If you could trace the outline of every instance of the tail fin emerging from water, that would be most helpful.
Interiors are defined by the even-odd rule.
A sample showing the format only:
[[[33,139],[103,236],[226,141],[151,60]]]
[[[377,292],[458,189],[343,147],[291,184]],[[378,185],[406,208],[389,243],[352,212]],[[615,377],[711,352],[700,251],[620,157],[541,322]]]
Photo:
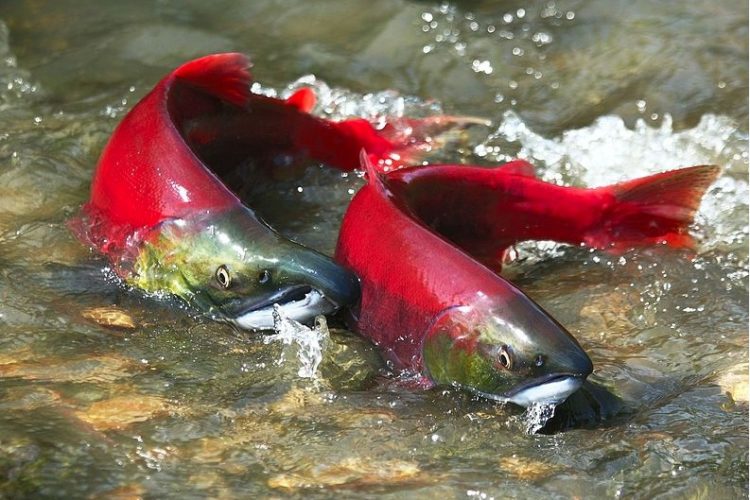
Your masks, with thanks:
[[[714,165],[700,165],[661,173],[605,187],[600,189],[612,195],[615,202],[602,213],[601,223],[595,226],[583,239],[586,244],[595,248],[616,250],[637,246],[645,246],[657,244],[666,244],[676,248],[693,246],[693,239],[688,233],[688,229],[700,204],[703,194],[716,179],[721,169]]]

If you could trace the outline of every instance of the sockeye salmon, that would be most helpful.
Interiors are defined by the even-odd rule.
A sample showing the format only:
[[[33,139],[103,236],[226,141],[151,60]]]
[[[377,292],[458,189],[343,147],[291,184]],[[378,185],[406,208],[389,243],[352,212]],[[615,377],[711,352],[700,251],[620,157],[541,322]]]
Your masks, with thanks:
[[[661,242],[679,246],[689,244],[688,227],[702,194],[718,173],[717,166],[692,167],[598,189],[565,188],[534,179],[530,165],[519,161],[494,169],[463,166],[426,166],[379,173],[363,153],[362,160],[368,171],[368,182],[353,199],[345,214],[334,258],[360,276],[361,302],[350,312],[352,328],[376,344],[395,370],[420,374],[428,385],[451,385],[491,399],[527,406],[537,403],[559,404],[581,386],[593,368],[590,358],[565,328],[518,288],[495,272],[502,251],[517,240],[550,239],[602,247]]]
[[[90,199],[70,225],[81,240],[109,258],[116,273],[129,284],[149,292],[170,292],[214,318],[248,329],[271,329],[273,304],[278,304],[285,315],[301,322],[357,301],[358,284],[355,276],[325,256],[281,236],[262,221],[217,177],[255,158],[306,158],[346,170],[357,168],[359,151],[364,148],[375,162],[395,167],[415,156],[426,143],[427,133],[454,125],[448,116],[408,121],[404,130],[389,126],[377,131],[362,118],[334,122],[310,115],[316,97],[310,89],[301,89],[285,100],[250,93],[249,60],[239,53],[210,55],[187,63],[170,73],[123,118],[103,150],[93,178]]]

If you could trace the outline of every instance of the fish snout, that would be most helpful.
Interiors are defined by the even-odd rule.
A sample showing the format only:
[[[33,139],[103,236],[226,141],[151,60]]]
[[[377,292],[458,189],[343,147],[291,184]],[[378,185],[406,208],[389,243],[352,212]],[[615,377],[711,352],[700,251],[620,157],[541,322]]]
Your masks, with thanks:
[[[317,284],[324,297],[331,302],[336,309],[352,306],[359,300],[360,294],[360,285],[357,276],[352,272],[340,265],[330,260],[329,265],[322,268],[318,276]]]
[[[359,296],[359,285],[356,276],[326,257],[309,250],[291,258],[276,270],[278,282],[273,291],[255,296],[241,302],[234,312],[229,314],[230,321],[243,329],[252,330],[269,330],[274,328],[276,323],[276,312],[283,317],[304,323],[309,323],[317,316],[333,313],[356,302]]]
[[[568,374],[583,379],[589,376],[593,371],[593,362],[585,351],[580,345],[567,331],[563,330],[567,335],[567,342],[560,342],[568,345],[558,345],[554,350],[549,353],[548,360],[547,372],[551,371],[555,373]]]
[[[593,371],[593,363],[587,353],[580,347],[576,343],[575,347],[568,350],[565,354],[564,359],[560,364],[558,371],[562,373],[567,373],[584,379],[590,375]]]
[[[519,384],[506,394],[507,399],[516,404],[526,407],[536,404],[558,404],[562,402],[569,396],[578,390],[593,371],[593,364],[589,356],[571,335],[566,330],[561,329],[561,336],[557,338],[556,346],[545,354],[537,354],[534,358],[533,377]]]
[[[359,300],[360,292],[359,280],[355,274],[326,256],[300,246],[305,250],[289,260],[284,270],[290,282],[304,283],[310,286],[321,294],[326,301],[330,302],[334,310],[336,310],[353,305]]]

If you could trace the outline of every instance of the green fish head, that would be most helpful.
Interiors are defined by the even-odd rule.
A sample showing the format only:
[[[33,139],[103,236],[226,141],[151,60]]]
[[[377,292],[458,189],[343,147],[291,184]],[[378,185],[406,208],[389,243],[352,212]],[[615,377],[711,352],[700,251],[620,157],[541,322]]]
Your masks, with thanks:
[[[482,302],[469,306],[452,307],[442,312],[433,324],[424,341],[422,354],[425,369],[432,380],[439,385],[452,385],[490,399],[527,406],[537,403],[558,404],[579,388],[593,369],[591,360],[578,343],[567,331],[530,299],[521,295],[499,307],[495,304]]]
[[[143,238],[129,283],[149,292],[174,294],[218,320],[230,322],[243,329],[262,330],[274,328],[273,309],[276,304],[283,315],[301,322],[309,321],[317,315],[329,313],[355,302],[360,294],[357,277],[327,257],[283,237],[258,220],[250,210],[244,208],[218,214],[206,214],[190,218],[165,221]]]

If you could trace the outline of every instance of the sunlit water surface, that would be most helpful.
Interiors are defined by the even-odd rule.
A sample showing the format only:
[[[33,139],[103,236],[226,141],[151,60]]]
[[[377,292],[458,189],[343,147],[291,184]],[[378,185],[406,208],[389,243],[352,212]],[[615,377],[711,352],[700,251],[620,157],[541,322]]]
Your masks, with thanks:
[[[369,1],[40,1],[4,1],[0,11],[0,497],[255,497],[263,495],[459,498],[735,497],[748,495],[748,139],[748,15],[741,2],[681,1],[411,2],[403,0]],[[601,185],[674,167],[705,163],[720,163],[725,171],[703,201],[694,230],[699,243],[695,254],[658,248],[615,256],[547,243],[522,245],[507,273],[578,338],[596,364],[593,379],[624,399],[625,413],[598,426],[548,435],[527,435],[529,420],[521,411],[448,390],[419,391],[390,379],[374,349],[332,320],[310,333],[286,323],[273,337],[247,336],[124,288],[105,271],[106,264],[73,240],[64,223],[86,199],[93,167],[108,135],[127,110],[168,70],[191,57],[221,50],[247,51],[255,60],[256,91],[282,95],[303,84],[316,86],[322,99],[315,112],[336,117],[359,115],[378,121],[385,115],[469,114],[491,118],[493,126],[473,128],[431,159],[492,165],[517,155],[532,160],[542,178],[571,185]],[[302,177],[280,181],[254,196],[256,206],[280,231],[331,254],[340,218],[362,179],[313,165]]]

